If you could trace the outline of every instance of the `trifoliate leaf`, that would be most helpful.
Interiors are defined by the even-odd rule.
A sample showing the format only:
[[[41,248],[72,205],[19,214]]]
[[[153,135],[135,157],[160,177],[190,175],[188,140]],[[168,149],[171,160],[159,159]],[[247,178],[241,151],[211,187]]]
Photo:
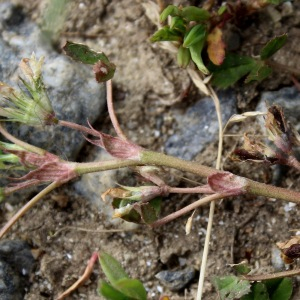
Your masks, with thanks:
[[[249,293],[251,285],[250,285],[249,281],[245,280],[242,280],[235,276],[225,276],[221,277],[216,277],[214,280],[214,285],[215,285],[221,300],[230,300],[239,299],[243,296]]]

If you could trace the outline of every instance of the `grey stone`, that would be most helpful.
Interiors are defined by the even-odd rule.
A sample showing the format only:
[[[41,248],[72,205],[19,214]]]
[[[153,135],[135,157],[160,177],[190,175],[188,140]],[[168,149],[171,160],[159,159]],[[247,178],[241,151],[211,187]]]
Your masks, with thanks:
[[[178,113],[174,116],[177,122],[176,134],[172,135],[167,141],[165,145],[165,150],[167,154],[179,157],[183,159],[189,160],[193,159],[196,155],[202,151],[207,144],[217,139],[218,127],[217,117],[214,104],[211,98],[205,97],[199,101],[185,112],[180,114]],[[232,91],[228,90],[229,91],[222,91],[218,93],[220,100],[222,114],[222,118],[224,125],[230,117],[232,115],[236,113],[235,102],[236,104],[236,97]]]
[[[8,2],[0,3],[0,29],[2,27],[0,43],[0,59],[1,63],[0,70],[0,80],[15,87],[17,86],[18,71],[17,68],[20,60],[24,57],[30,57],[33,51],[39,59],[40,56],[45,56],[45,62],[43,70],[43,76],[48,93],[58,118],[85,125],[87,120],[93,123],[98,118],[104,107],[105,103],[105,91],[104,84],[100,85],[95,81],[91,68],[75,62],[61,54],[57,53],[43,37],[38,26],[21,16],[22,12]],[[65,128],[57,126],[37,129],[21,125],[13,124],[8,126],[8,130],[16,136],[25,141],[50,151],[63,157],[64,158],[74,160],[85,141],[81,133]]]
[[[192,268],[184,268],[186,269],[175,271],[167,271],[169,270],[162,271],[156,274],[155,276],[163,285],[167,287],[172,291],[178,291],[184,288],[194,279],[195,275],[195,270]]]
[[[0,243],[0,300],[20,300],[24,299],[25,292],[29,285],[29,278],[35,263],[34,259],[31,253],[31,249],[26,242],[19,240],[2,240]]]
[[[285,265],[281,257],[281,252],[276,246],[272,247],[271,258],[272,265],[276,271],[280,271],[284,270],[285,266]]]

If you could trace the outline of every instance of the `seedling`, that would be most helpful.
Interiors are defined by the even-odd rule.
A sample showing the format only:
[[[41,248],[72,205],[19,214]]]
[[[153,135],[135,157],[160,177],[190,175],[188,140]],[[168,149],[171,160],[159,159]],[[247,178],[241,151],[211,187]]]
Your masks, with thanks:
[[[291,299],[293,288],[291,279],[286,277],[282,278],[279,277],[275,278],[270,278],[266,277],[259,280],[262,282],[256,282],[255,276],[247,275],[251,272],[251,268],[244,262],[236,265],[232,265],[234,269],[235,269],[239,276],[233,276],[235,275],[216,277],[214,280],[214,284],[218,292],[219,298],[222,300],[232,300],[236,299],[247,300],[287,300]],[[284,274],[286,276],[289,274]]]
[[[262,81],[273,71],[268,64],[268,60],[285,44],[287,38],[286,34],[272,38],[262,49],[258,57],[253,57],[226,52],[226,45],[223,39],[223,33],[225,25],[229,22],[235,21],[237,16],[241,17],[251,13],[253,8],[250,3],[243,3],[230,4],[226,2],[218,11],[213,11],[210,5],[204,8],[189,6],[185,7],[170,5],[160,14],[160,21],[165,22],[170,17],[169,23],[157,31],[151,38],[151,42],[160,42],[167,41],[172,43],[177,49],[177,62],[180,67],[185,68],[189,65],[191,61],[195,64],[199,71],[205,75],[212,74],[211,83],[217,87],[226,88],[232,85],[245,76],[245,84],[254,81]],[[258,1],[256,8],[257,9],[271,3],[271,1]],[[203,56],[209,57],[203,61]]]

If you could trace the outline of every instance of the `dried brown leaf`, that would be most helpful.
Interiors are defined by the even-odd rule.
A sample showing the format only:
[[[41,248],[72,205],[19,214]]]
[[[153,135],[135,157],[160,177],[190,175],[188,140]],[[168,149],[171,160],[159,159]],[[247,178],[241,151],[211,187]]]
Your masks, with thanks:
[[[209,58],[212,62],[213,64],[217,65],[221,65],[223,62],[225,58],[225,43],[223,42],[222,35],[223,35],[222,31],[219,27],[215,27],[208,35],[207,40],[208,46],[207,50]]]

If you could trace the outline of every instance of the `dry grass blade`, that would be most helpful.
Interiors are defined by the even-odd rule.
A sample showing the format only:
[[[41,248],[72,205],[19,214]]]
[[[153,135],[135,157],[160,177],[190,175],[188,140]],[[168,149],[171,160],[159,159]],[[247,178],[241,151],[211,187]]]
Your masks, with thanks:
[[[223,130],[223,134],[225,132],[229,124],[233,123],[242,122],[248,118],[251,117],[255,117],[263,115],[267,115],[266,114],[265,112],[255,111],[250,111],[242,114],[236,114],[232,116],[231,117],[226,124]]]
[[[161,27],[160,18],[160,7],[155,3],[151,1],[147,1],[146,3],[142,3],[142,5],[145,10],[145,12],[148,18],[159,28]]]

